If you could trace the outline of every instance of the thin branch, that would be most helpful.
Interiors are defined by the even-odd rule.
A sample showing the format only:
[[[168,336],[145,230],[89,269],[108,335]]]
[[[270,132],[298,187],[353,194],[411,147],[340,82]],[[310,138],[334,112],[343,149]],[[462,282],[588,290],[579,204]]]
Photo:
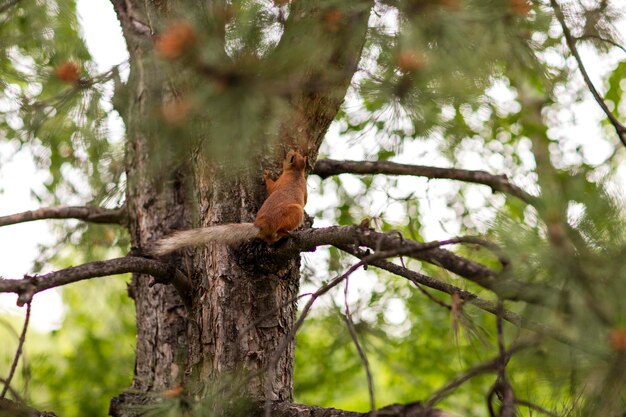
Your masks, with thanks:
[[[497,370],[499,362],[501,361],[500,354],[498,356],[486,362],[476,365],[457,377],[447,383],[438,390],[434,392],[431,396],[425,403],[425,406],[432,407],[443,399],[464,383],[476,376],[480,375],[487,372],[494,372]],[[536,339],[513,345],[510,350],[506,352],[506,356],[509,357],[518,352],[533,346],[537,343]]]
[[[494,175],[484,171],[414,165],[401,164],[388,161],[343,161],[327,159],[317,161],[312,173],[324,178],[331,176],[345,173],[358,174],[410,175],[436,179],[448,179],[486,185],[492,188],[492,190],[510,194],[532,205],[535,198],[510,182],[505,175]]]
[[[13,398],[17,403],[24,403],[24,401],[16,390],[9,385],[8,392]],[[8,379],[0,378],[0,384],[4,384],[6,387]],[[2,409],[0,406],[0,410]]]
[[[550,417],[559,417],[558,415],[546,409],[541,407],[538,405],[525,400],[515,399],[515,403],[522,406],[549,416]]]
[[[582,61],[576,45],[576,40],[572,35],[565,21],[565,17],[561,8],[556,0],[550,0],[550,3],[555,12],[556,17],[561,25],[566,42],[578,65],[579,69],[588,88],[596,101],[606,115],[616,132],[618,137],[624,146],[626,146],[626,127],[620,123],[618,119],[614,116],[606,104],[603,98],[596,89],[591,80]]]
[[[274,376],[275,369],[282,354],[287,348],[290,342],[294,339],[296,334],[303,324],[313,305],[318,298],[323,295],[342,282],[346,278],[366,263],[363,259],[348,269],[345,273],[335,278],[328,283],[319,288],[316,292],[313,293],[301,312],[300,316],[289,332],[283,339],[272,356],[267,366],[267,371],[269,375],[266,381],[272,381]],[[271,415],[271,395],[266,395],[267,401],[266,400],[265,413],[266,417]],[[271,388],[270,384],[266,384],[266,394],[271,394]],[[374,258],[370,254],[370,258]]]
[[[279,257],[292,257],[303,251],[312,250],[321,245],[331,245],[341,248],[348,246],[365,247],[378,251],[392,251],[384,257],[404,255],[438,266],[473,282],[498,294],[501,298],[506,299],[544,305],[557,302],[558,291],[545,284],[536,283],[530,284],[517,282],[483,265],[440,248],[440,246],[466,242],[467,238],[455,238],[441,241],[422,243],[407,239],[395,233],[381,233],[365,228],[357,226],[335,226],[326,228],[302,230],[291,234],[291,238],[280,244],[273,254]]]
[[[44,219],[77,219],[94,223],[117,224],[126,224],[126,211],[123,207],[114,209],[109,209],[92,206],[69,206],[67,207],[56,207],[44,208],[0,217],[0,226],[4,226],[9,225]]]
[[[376,415],[375,394],[372,373],[367,356],[359,340],[352,318],[349,306],[348,297],[349,278],[346,276],[345,283],[344,296],[345,314],[343,318],[347,326],[352,339],[354,343],[365,370],[368,387],[368,391],[370,402],[370,409],[373,414]]]
[[[490,416],[495,417],[492,404],[493,397],[496,395],[500,398],[502,405],[497,417],[515,417],[515,397],[513,389],[508,381],[506,374],[506,367],[510,357],[507,353],[505,348],[503,326],[503,313],[504,309],[503,302],[499,300],[497,306],[496,323],[498,352],[499,352],[497,367],[498,376],[494,384],[491,388],[487,397]]]
[[[583,35],[574,39],[577,41],[589,39],[595,39],[611,44],[611,45],[616,47],[626,53],[626,47],[625,47],[618,43],[610,39],[606,38],[593,34],[583,34]]]
[[[450,284],[408,269],[388,261],[382,260],[369,260],[368,265],[377,267],[385,270],[393,274],[406,278],[415,285],[422,285],[450,295],[457,294],[463,302],[467,302],[485,311],[495,315],[497,311],[497,303],[480,298],[475,294]],[[523,322],[523,318],[515,313],[505,310],[503,314],[504,319],[517,326],[522,326]],[[361,259],[367,255],[362,251],[358,251],[348,246],[340,246],[339,249]]]
[[[4,388],[0,394],[0,398],[4,399],[8,390],[9,390],[11,382],[16,370],[19,359],[22,353],[26,335],[29,323],[31,311],[31,303],[28,301],[27,306],[25,319],[23,327],[19,340],[17,349],[11,366],[10,371],[8,376],[4,382]]]
[[[191,284],[188,278],[176,268],[155,260],[138,257],[125,257],[102,261],[97,261],[41,275],[27,276],[23,279],[0,279],[0,293],[12,292],[18,294],[18,306],[30,302],[35,294],[42,291],[87,279],[127,273],[141,273],[148,274],[154,277],[157,283],[172,283],[185,303],[189,306],[191,291]]]
[[[475,294],[455,286],[408,269],[388,261],[382,260],[368,261],[368,265],[377,267],[399,276],[404,277],[416,285],[423,285],[450,295],[457,294],[461,300],[485,311],[495,315],[497,314],[497,303],[479,297]],[[537,322],[526,319],[517,314],[505,309],[502,313],[503,319],[516,326],[533,331],[543,336],[548,336],[562,343],[592,354],[587,347],[581,346],[558,330]],[[339,247],[339,249],[361,259],[368,255],[364,251],[355,249],[349,246]]]

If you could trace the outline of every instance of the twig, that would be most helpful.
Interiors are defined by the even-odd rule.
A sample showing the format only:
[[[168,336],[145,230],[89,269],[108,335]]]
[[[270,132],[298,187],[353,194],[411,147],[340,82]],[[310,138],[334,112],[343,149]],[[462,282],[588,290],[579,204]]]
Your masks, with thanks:
[[[17,349],[11,366],[10,371],[8,376],[4,382],[4,387],[1,394],[0,393],[0,398],[4,399],[9,388],[17,367],[17,364],[22,353],[23,347],[25,340],[27,329],[29,324],[31,309],[31,303],[29,302],[27,303],[26,314],[25,319],[21,335],[20,336]]]
[[[431,277],[402,267],[389,261],[381,260],[368,261],[368,265],[374,266],[385,270],[389,272],[407,279],[416,285],[420,284],[425,286],[450,295],[457,294],[463,301],[492,314],[497,314],[497,303],[481,298],[473,293]],[[592,353],[589,349],[583,346],[579,346],[574,340],[555,329],[534,321],[528,320],[519,315],[508,310],[503,310],[503,319],[516,326],[531,330],[543,336],[548,336],[566,345],[575,347],[588,353]],[[347,246],[337,248],[358,258],[362,258],[368,256],[363,252]]]
[[[626,127],[620,123],[618,119],[614,116],[606,104],[603,98],[596,89],[591,80],[586,70],[576,46],[576,41],[572,35],[565,21],[565,18],[561,8],[556,0],[550,0],[550,3],[562,28],[565,39],[568,46],[578,65],[580,71],[586,84],[595,100],[606,115],[616,132],[618,137],[624,146],[626,146]]]
[[[349,247],[367,247],[373,249],[379,248],[383,251],[392,251],[396,256],[407,255],[419,260],[424,261],[454,273],[498,294],[501,298],[511,300],[543,305],[549,305],[558,302],[557,296],[558,292],[548,284],[541,283],[524,284],[509,278],[503,278],[501,274],[483,265],[440,248],[440,246],[463,242],[469,238],[463,237],[433,242],[422,243],[400,237],[395,233],[382,233],[356,226],[334,226],[320,229],[311,228],[292,233],[290,238],[283,243],[272,253],[277,257],[288,257],[293,256],[303,251],[312,250],[318,246],[329,244],[340,248]]]
[[[322,159],[317,161],[312,173],[324,178],[344,173],[359,174],[411,175],[435,179],[448,179],[486,185],[497,191],[510,194],[530,204],[537,199],[511,183],[505,175],[494,175],[484,171],[416,165],[401,164],[388,161],[358,161]]]
[[[449,310],[452,310],[452,306],[439,299],[434,296],[419,283],[415,281],[411,281],[416,288],[429,299],[438,305],[445,308]]]
[[[148,274],[154,277],[157,283],[172,283],[187,306],[190,305],[191,284],[188,278],[183,273],[169,265],[155,260],[138,257],[123,257],[109,260],[92,262],[37,276],[27,276],[23,279],[0,279],[0,293],[11,292],[18,294],[18,305],[23,305],[30,302],[35,294],[44,290],[61,286],[87,279],[132,272]]]
[[[588,39],[590,38],[600,40],[600,41],[608,43],[616,47],[626,53],[626,47],[625,47],[618,43],[610,39],[606,38],[593,34],[584,34],[579,37],[574,39],[576,40],[576,41]]]
[[[21,397],[16,390],[9,385],[7,385],[7,379],[1,378],[0,379],[0,383],[5,385],[9,387],[8,389],[8,393],[10,393],[13,397],[15,401],[19,403],[23,403],[24,401]]]
[[[0,226],[4,226],[14,224],[44,219],[77,219],[95,223],[118,224],[125,224],[126,220],[126,212],[123,207],[114,209],[108,209],[91,206],[74,206],[70,207],[56,207],[44,208],[0,217]]]
[[[496,381],[489,391],[488,398],[488,406],[491,416],[495,417],[492,405],[492,400],[494,395],[498,395],[502,402],[502,405],[498,417],[515,417],[515,397],[514,392],[506,376],[506,368],[509,358],[505,349],[503,329],[503,314],[504,308],[503,303],[500,299],[497,306],[496,323],[498,351],[499,353],[497,367],[498,375]]]
[[[348,299],[349,276],[345,280],[344,296],[345,314],[343,318],[347,326],[352,339],[354,343],[365,370],[367,380],[370,403],[370,409],[373,417],[376,417],[376,410],[374,386],[371,370],[367,356],[359,340],[351,315]]]
[[[535,411],[542,413],[551,417],[559,417],[558,415],[538,405],[525,400],[515,399],[515,403],[519,405],[523,406]]]
[[[464,373],[455,378],[433,393],[430,397],[424,404],[428,407],[432,407],[439,402],[457,388],[472,378],[486,372],[496,371],[501,358],[499,354],[498,356],[486,362],[484,362],[471,368]],[[518,352],[533,346],[536,344],[538,339],[533,339],[528,341],[519,343],[511,347],[511,349],[506,353],[506,357],[509,357]]]
[[[303,309],[298,319],[290,331],[283,339],[269,361],[267,370],[268,374],[266,386],[266,393],[265,416],[269,417],[271,412],[271,405],[272,405],[270,392],[271,386],[269,383],[273,378],[275,369],[282,354],[293,339],[308,315],[312,306],[319,297],[323,295],[342,282],[346,278],[362,266],[366,264],[366,261],[362,260],[348,269],[345,273],[335,278],[328,283],[324,285],[311,295],[311,297]],[[372,260],[375,257],[371,256]]]

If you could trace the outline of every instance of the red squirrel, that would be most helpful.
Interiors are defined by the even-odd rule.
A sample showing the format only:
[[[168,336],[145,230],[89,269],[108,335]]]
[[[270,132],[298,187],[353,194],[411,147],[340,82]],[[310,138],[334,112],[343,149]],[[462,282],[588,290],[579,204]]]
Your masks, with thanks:
[[[291,150],[288,154],[283,164],[283,172],[275,182],[266,174],[264,175],[268,196],[258,212],[254,223],[234,223],[176,232],[169,236],[158,240],[150,250],[152,254],[159,256],[175,251],[184,247],[200,245],[212,241],[228,244],[237,244],[257,237],[269,244],[276,242],[301,225],[304,220],[304,208],[307,198],[306,180],[305,176],[306,158],[296,151]]]

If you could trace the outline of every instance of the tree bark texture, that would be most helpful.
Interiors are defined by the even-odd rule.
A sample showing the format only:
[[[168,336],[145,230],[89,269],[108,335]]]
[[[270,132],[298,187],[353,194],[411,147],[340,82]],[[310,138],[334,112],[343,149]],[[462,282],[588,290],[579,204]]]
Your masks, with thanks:
[[[134,275],[128,292],[136,303],[137,338],[135,371],[132,390],[112,400],[110,414],[122,416],[134,415],[125,406],[145,402],[140,393],[157,393],[176,386],[182,386],[199,397],[205,385],[233,374],[248,374],[263,370],[279,355],[274,372],[259,372],[246,383],[247,394],[258,399],[285,403],[293,400],[294,341],[290,342],[284,352],[275,353],[293,326],[297,308],[295,300],[299,287],[299,257],[272,262],[258,255],[267,252],[262,243],[252,242],[234,250],[218,243],[185,250],[171,256],[171,262],[192,280],[192,306],[187,310],[172,285],[150,285],[150,277]],[[147,2],[136,0],[112,0],[128,45],[131,66],[129,81],[116,96],[127,129],[126,169],[128,221],[133,247],[140,249],[173,230],[227,223],[251,222],[266,195],[259,164],[254,164],[254,170],[234,172],[227,167],[211,164],[198,157],[191,157],[184,166],[162,166],[155,170],[154,161],[160,161],[154,138],[160,132],[142,121],[152,116],[149,109],[157,108],[171,98],[177,88],[166,81],[155,87],[155,74],[164,73],[157,60],[147,58],[152,54],[154,29],[145,22],[154,22],[167,16],[168,2]],[[358,21],[358,31],[352,26],[349,31],[358,39],[351,43],[352,52],[348,55],[344,44],[335,57],[346,74],[332,94],[302,94],[291,99],[298,104],[299,134],[307,139],[310,154],[314,159],[324,134],[339,108],[361,52],[369,13],[366,8]],[[287,129],[281,133],[285,144],[293,144],[293,130]]]

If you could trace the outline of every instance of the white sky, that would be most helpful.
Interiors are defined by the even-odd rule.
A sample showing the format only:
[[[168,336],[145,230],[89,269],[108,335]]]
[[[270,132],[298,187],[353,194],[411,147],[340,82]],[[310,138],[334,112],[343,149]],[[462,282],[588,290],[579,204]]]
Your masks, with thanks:
[[[109,0],[78,0],[77,7],[87,44],[101,72],[127,59],[125,46],[118,23]],[[52,243],[53,239],[48,227],[49,221],[38,221],[0,228],[0,253],[4,255],[0,267],[0,276],[8,278],[18,278],[31,271],[33,261],[38,253],[38,245]],[[47,174],[36,171],[31,156],[26,152],[18,152],[9,162],[0,168],[0,216],[38,208],[38,203],[31,195],[30,189],[39,189]],[[606,142],[599,140],[602,136],[599,122],[603,116],[595,102],[589,97],[586,101],[573,107],[575,122],[555,133],[560,137],[575,138],[583,147],[583,153],[589,162],[600,162],[610,150]],[[59,294],[54,289],[36,295],[32,316],[33,326],[41,330],[56,328],[62,318],[63,310]],[[332,142],[332,158],[360,159],[365,156],[361,143],[332,139],[337,137],[337,129],[330,129],[329,138]],[[616,61],[625,59],[617,50],[606,60],[601,61],[583,50],[583,57],[596,85],[601,86],[602,75],[614,66]],[[431,238],[439,238],[448,236],[439,226],[438,217],[434,214],[421,220],[431,227],[427,232]],[[14,295],[0,294],[0,311],[16,311]],[[414,148],[419,144],[407,144],[404,154],[394,160],[400,162],[415,163],[413,156],[418,153]],[[14,151],[9,144],[0,144],[0,155],[6,155]],[[437,213],[441,208],[433,200],[432,212]],[[323,204],[333,204],[332,199],[325,195]],[[113,130],[119,132],[119,121],[114,121]],[[495,92],[505,100],[507,91]],[[372,213],[383,210],[382,206],[371,208]],[[328,223],[322,220],[316,222],[316,226],[322,226]],[[482,168],[468,162],[467,168]],[[307,208],[312,211],[316,208],[312,202]],[[358,280],[371,281],[362,275]],[[307,259],[314,261],[308,254]],[[351,293],[351,300],[356,295]],[[318,184],[313,180],[310,184]],[[623,31],[626,36],[626,26]]]

